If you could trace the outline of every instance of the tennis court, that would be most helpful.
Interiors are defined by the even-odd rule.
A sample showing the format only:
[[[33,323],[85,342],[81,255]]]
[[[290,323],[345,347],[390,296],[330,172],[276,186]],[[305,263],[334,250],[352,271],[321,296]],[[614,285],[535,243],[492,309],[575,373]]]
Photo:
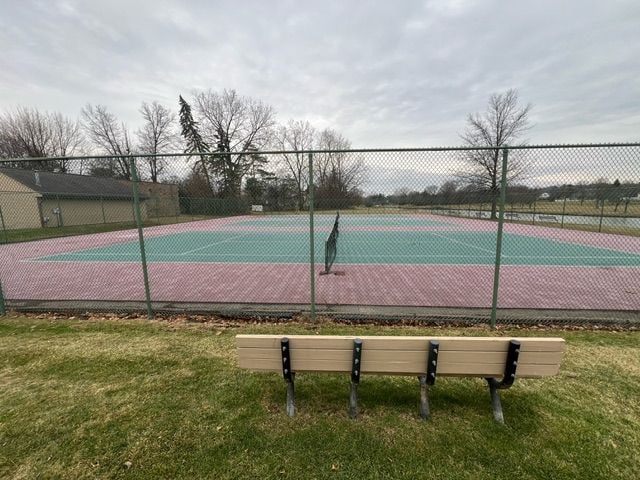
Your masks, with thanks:
[[[334,269],[344,275],[316,276],[318,305],[369,305],[485,308],[490,306],[496,247],[496,223],[426,214],[341,214]],[[310,266],[309,218],[305,215],[235,217],[145,229],[145,244],[153,300],[167,302],[309,304]],[[500,303],[501,308],[606,309],[632,310],[640,308],[640,294],[637,287],[640,269],[640,239],[607,235],[524,225],[506,224],[503,242]],[[122,301],[143,299],[139,246],[135,230],[32,242],[29,248],[4,246],[11,260],[2,264],[9,299],[86,299]],[[323,270],[325,242],[335,222],[335,214],[315,215],[315,273]]]
[[[375,217],[343,216],[337,259],[340,264],[388,264],[493,265],[495,261],[496,232],[460,231],[443,229],[435,230],[428,227],[456,227],[456,223],[401,217],[396,219]],[[146,244],[147,261],[152,262],[206,263],[309,263],[309,233],[303,231],[308,220],[300,215],[284,218],[264,218],[259,220],[241,221],[227,226],[246,227],[248,231],[195,231],[175,233],[149,238]],[[502,264],[508,265],[624,266],[640,266],[640,254],[631,253],[520,234],[506,233],[503,239]],[[41,261],[135,261],[141,257],[137,240],[125,243],[69,252],[35,259]],[[326,234],[333,221],[332,216],[322,215],[315,220],[319,223],[315,240],[315,250],[322,256]],[[389,230],[366,230],[367,226],[373,227],[388,226]],[[272,231],[254,231],[254,227],[276,230]],[[405,231],[396,231],[395,227],[406,227]]]

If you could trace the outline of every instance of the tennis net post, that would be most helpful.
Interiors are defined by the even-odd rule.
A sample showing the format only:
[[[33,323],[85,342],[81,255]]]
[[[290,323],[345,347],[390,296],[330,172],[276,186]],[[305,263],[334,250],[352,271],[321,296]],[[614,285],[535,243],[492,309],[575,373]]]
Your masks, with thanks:
[[[2,286],[2,282],[0,279],[0,316],[2,316],[6,315],[6,308],[5,299]]]
[[[5,223],[4,218],[2,211],[2,209],[0,206],[0,225],[2,229],[3,237],[3,243],[9,243],[8,240],[8,236]]]
[[[325,270],[320,274],[327,274],[331,273],[331,269],[335,260],[337,253],[337,240],[339,233],[339,222],[340,214],[338,211],[330,234],[325,242]]]

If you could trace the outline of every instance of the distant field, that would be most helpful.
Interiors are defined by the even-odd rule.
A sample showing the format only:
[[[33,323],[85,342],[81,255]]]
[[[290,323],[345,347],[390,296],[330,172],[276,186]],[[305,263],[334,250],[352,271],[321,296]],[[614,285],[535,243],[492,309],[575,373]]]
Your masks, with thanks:
[[[631,236],[640,236],[640,229],[624,227],[615,227],[603,225],[602,227],[595,225],[584,225],[565,223],[562,228],[572,230],[606,233]],[[544,222],[536,221],[534,225],[556,228],[561,228],[559,222]],[[506,220],[509,223],[515,223],[528,225],[532,225],[534,222]]]
[[[549,214],[562,215],[563,209],[563,202],[536,201],[534,210],[534,204],[508,203],[505,206],[505,212],[532,213],[544,213]],[[595,207],[595,200],[590,200],[583,203],[571,201],[566,203],[565,208],[565,215],[582,215],[601,216],[601,207]],[[640,216],[640,202],[634,201],[629,204],[625,213],[624,204],[620,204],[616,209],[614,204],[607,203],[602,211],[603,216]],[[426,208],[436,208],[466,210],[477,210],[490,211],[492,206],[488,203],[482,204],[462,204],[440,205]]]
[[[145,479],[170,478],[261,479],[514,479],[637,479],[640,469],[640,332],[489,330],[481,328],[452,329],[323,324],[255,325],[204,324],[135,320],[59,320],[12,317],[0,317],[0,477],[8,479],[37,478],[122,478]],[[544,379],[516,381],[515,386],[502,394],[507,425],[493,423],[488,391],[481,380],[439,379],[431,392],[432,421],[422,422],[417,413],[419,390],[416,378],[363,376],[360,391],[361,416],[355,421],[347,418],[348,376],[303,374],[297,377],[298,416],[289,419],[284,412],[284,384],[281,375],[253,373],[236,368],[234,337],[236,333],[343,334],[563,336],[569,344],[560,375]]]

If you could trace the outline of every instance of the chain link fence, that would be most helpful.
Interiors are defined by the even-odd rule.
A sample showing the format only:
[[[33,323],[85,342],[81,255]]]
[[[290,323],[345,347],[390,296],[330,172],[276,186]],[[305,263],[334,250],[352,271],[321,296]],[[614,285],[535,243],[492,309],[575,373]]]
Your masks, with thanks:
[[[426,320],[449,322],[599,324],[640,323],[640,144],[374,150],[219,153],[146,156],[0,160],[0,309],[37,310],[184,312],[213,312],[232,315],[328,315],[353,319]]]

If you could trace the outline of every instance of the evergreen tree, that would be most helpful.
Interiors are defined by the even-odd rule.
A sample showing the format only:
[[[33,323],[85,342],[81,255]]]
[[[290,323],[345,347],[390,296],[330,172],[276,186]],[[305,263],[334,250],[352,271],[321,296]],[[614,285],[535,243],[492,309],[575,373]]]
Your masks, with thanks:
[[[181,133],[185,141],[185,153],[190,153],[199,154],[200,160],[201,168],[206,180],[209,190],[213,193],[214,191],[207,167],[206,155],[204,153],[208,151],[209,147],[202,138],[198,130],[198,124],[193,118],[190,105],[184,99],[180,94],[179,96],[179,103],[180,107],[179,116],[181,128]]]

